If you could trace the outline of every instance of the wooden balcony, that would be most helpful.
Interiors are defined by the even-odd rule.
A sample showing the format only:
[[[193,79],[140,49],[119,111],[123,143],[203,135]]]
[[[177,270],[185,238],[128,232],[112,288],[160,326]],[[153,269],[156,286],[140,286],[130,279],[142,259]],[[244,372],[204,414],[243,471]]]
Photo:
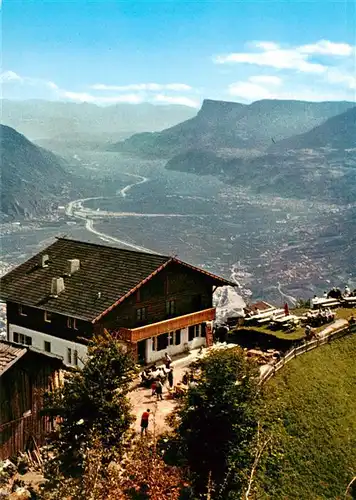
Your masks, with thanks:
[[[120,328],[118,333],[120,338],[126,341],[135,343],[142,340],[175,330],[186,328],[190,326],[202,323],[206,321],[211,321],[215,319],[215,308],[210,308],[204,310],[173,318],[132,329]]]

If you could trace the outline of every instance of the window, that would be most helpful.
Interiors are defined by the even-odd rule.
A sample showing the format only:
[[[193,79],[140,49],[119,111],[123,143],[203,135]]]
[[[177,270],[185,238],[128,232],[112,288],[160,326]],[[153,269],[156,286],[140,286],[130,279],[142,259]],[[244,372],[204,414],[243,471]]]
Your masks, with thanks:
[[[74,350],[74,365],[77,366],[78,366],[78,351],[76,350]]]
[[[67,326],[68,328],[77,330],[78,329],[77,326],[76,318],[74,318],[68,317],[67,320]]]
[[[72,364],[72,352],[71,348],[68,348],[67,351],[67,360],[68,364]]]
[[[168,345],[172,346],[173,345],[180,345],[181,341],[181,330],[175,330],[177,331],[173,331],[169,332],[168,337]]]
[[[195,338],[199,337],[200,329],[200,325],[192,325],[194,326],[190,326],[188,330],[188,340],[191,341]]]
[[[168,346],[168,333],[166,333],[159,335],[157,338],[157,351],[163,350],[167,348]]]
[[[44,314],[44,320],[45,322],[49,322],[49,324],[52,320],[52,313],[48,311],[45,311]]]
[[[175,300],[170,300],[166,302],[166,314],[170,316],[175,314],[176,310],[175,305]]]
[[[192,306],[194,310],[200,310],[202,306],[202,297],[199,293],[199,295],[194,295],[192,298]]]
[[[47,341],[44,341],[44,348],[45,352],[51,352],[51,343]]]
[[[176,330],[175,333],[175,345],[180,345],[181,343],[181,330]]]
[[[138,321],[142,321],[146,319],[146,308],[144,307],[142,308],[138,308],[136,311],[136,316]]]
[[[25,335],[26,339],[25,343],[28,345],[32,345],[32,338],[30,336],[26,336]]]
[[[27,316],[27,314],[25,310],[24,305],[23,307],[20,303],[18,306],[18,311],[20,316]]]
[[[13,340],[16,344],[17,343],[30,346],[31,344],[32,346],[32,337],[23,334],[17,333],[19,332],[14,332],[13,335]]]

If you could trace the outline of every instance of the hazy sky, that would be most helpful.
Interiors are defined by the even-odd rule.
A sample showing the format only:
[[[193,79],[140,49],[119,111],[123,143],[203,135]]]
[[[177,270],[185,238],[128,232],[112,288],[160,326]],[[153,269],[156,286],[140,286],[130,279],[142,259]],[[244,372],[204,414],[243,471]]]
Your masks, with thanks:
[[[2,0],[2,83],[3,97],[20,99],[38,98],[107,104],[122,102],[136,103],[146,101],[157,103],[177,103],[198,106],[203,98],[221,99],[247,102],[267,98],[288,98],[310,100],[356,100],[356,2],[352,0],[329,1],[265,0],[254,1],[244,0],[202,0],[190,1],[170,0],[155,2],[147,0],[136,1],[34,0]]]

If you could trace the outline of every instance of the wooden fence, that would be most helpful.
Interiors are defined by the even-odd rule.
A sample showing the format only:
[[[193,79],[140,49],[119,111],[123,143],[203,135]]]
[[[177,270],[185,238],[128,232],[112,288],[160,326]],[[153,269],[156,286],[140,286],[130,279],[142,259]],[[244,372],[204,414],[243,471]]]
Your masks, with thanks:
[[[274,362],[270,367],[261,377],[259,383],[260,385],[266,382],[271,378],[282,368],[290,361],[300,355],[339,338],[343,337],[352,333],[356,333],[356,324],[351,326],[343,326],[326,336],[321,338],[317,338],[313,340],[303,342],[302,344],[295,347],[286,352],[284,356],[280,359]]]
[[[20,451],[27,449],[32,449],[44,444],[47,435],[53,428],[53,424],[51,418],[35,414],[22,417],[22,418],[5,423],[0,426],[0,461],[13,456],[14,456]]]

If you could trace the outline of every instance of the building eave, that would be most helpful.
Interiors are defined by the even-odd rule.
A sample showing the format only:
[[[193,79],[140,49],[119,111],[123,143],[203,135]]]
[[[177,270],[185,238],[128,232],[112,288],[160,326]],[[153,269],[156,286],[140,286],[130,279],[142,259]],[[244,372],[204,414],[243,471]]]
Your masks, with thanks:
[[[214,286],[231,286],[235,287],[239,285],[231,281],[214,274],[201,268],[192,265],[180,260],[175,257],[171,260],[183,266],[191,269],[197,272],[204,274],[210,278],[217,282]]]

